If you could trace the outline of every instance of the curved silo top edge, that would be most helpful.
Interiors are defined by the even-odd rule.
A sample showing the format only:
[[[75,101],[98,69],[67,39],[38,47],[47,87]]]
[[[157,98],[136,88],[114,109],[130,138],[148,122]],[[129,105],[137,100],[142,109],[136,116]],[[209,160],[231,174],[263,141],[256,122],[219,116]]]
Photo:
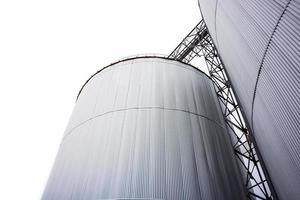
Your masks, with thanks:
[[[155,56],[139,56],[137,57],[131,57],[120,60],[119,60],[108,65],[99,70],[95,73],[88,79],[87,80],[83,85],[80,90],[76,98],[76,102],[79,97],[82,91],[88,82],[96,75],[106,69],[120,63],[129,61],[133,60],[142,59],[149,59],[153,58],[177,62],[192,68],[203,74],[209,79],[211,80],[211,77],[210,77],[204,72],[192,65],[187,63],[185,63],[181,61],[173,59],[167,57]]]

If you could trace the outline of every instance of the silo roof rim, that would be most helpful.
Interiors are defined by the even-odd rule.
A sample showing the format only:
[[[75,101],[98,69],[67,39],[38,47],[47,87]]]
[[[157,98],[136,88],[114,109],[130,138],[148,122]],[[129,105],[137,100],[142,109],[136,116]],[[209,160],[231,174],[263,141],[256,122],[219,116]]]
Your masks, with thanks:
[[[117,64],[128,61],[133,60],[140,59],[151,58],[155,58],[172,61],[175,61],[193,68],[194,69],[200,72],[205,75],[205,76],[211,80],[211,77],[210,77],[205,73],[199,69],[192,65],[187,63],[182,62],[184,61],[177,60],[170,58],[161,56],[153,55],[142,55],[144,56],[129,57],[119,60],[108,65],[102,68],[95,73],[91,76],[86,81],[81,88],[77,96],[76,100],[76,102],[79,97],[83,89],[88,82],[96,75],[106,69]]]

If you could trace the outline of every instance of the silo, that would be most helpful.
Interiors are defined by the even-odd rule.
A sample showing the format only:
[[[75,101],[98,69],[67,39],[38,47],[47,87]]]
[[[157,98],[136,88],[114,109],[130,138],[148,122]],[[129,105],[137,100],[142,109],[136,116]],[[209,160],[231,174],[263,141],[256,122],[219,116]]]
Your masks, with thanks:
[[[195,199],[211,200],[216,199],[220,200],[225,199],[240,200],[245,199],[245,192],[230,140],[226,130],[215,92],[211,81],[204,73],[189,65],[165,58],[153,57],[141,57],[119,61],[101,70],[92,76],[83,87],[79,95],[69,123],[65,133],[53,168],[43,195],[43,199],[157,199],[172,200]]]
[[[234,89],[245,114],[247,120],[252,130],[258,147],[269,175],[279,198],[293,200],[300,199],[300,84],[300,0],[200,0],[199,4],[202,15],[219,53]]]

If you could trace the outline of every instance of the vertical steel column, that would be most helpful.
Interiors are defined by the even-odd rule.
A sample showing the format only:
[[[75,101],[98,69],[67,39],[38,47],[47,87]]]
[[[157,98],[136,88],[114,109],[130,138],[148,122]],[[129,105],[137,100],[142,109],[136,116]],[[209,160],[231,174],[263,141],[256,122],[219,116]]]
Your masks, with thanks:
[[[266,200],[275,199],[276,194],[272,188],[270,182],[266,177],[260,161],[259,160],[250,131],[247,127],[240,108],[225,70],[219,57],[216,49],[210,36],[203,20],[201,20],[197,25],[184,39],[168,57],[188,63],[192,61],[196,57],[204,57],[208,68],[209,73],[214,85],[222,110],[228,131],[232,140],[233,147],[238,161],[242,169],[243,177],[248,194],[247,193],[248,199],[262,199]]]

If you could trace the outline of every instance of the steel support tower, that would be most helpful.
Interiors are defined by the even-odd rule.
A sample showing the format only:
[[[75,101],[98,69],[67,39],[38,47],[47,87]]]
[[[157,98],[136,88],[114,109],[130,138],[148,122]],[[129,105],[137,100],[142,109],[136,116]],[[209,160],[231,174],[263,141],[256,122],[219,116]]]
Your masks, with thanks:
[[[223,64],[214,45],[213,41],[203,20],[201,20],[196,26],[183,40],[168,57],[177,60],[189,63],[196,57],[203,57],[206,62],[209,74],[214,85],[215,90],[220,103],[230,137],[231,137],[234,150],[237,159],[242,169],[244,183],[247,190],[247,196],[249,200],[259,199],[268,200],[273,199],[277,199],[276,195],[266,171],[259,159],[258,150],[254,147],[256,146],[250,130],[244,118],[233,89]]]

